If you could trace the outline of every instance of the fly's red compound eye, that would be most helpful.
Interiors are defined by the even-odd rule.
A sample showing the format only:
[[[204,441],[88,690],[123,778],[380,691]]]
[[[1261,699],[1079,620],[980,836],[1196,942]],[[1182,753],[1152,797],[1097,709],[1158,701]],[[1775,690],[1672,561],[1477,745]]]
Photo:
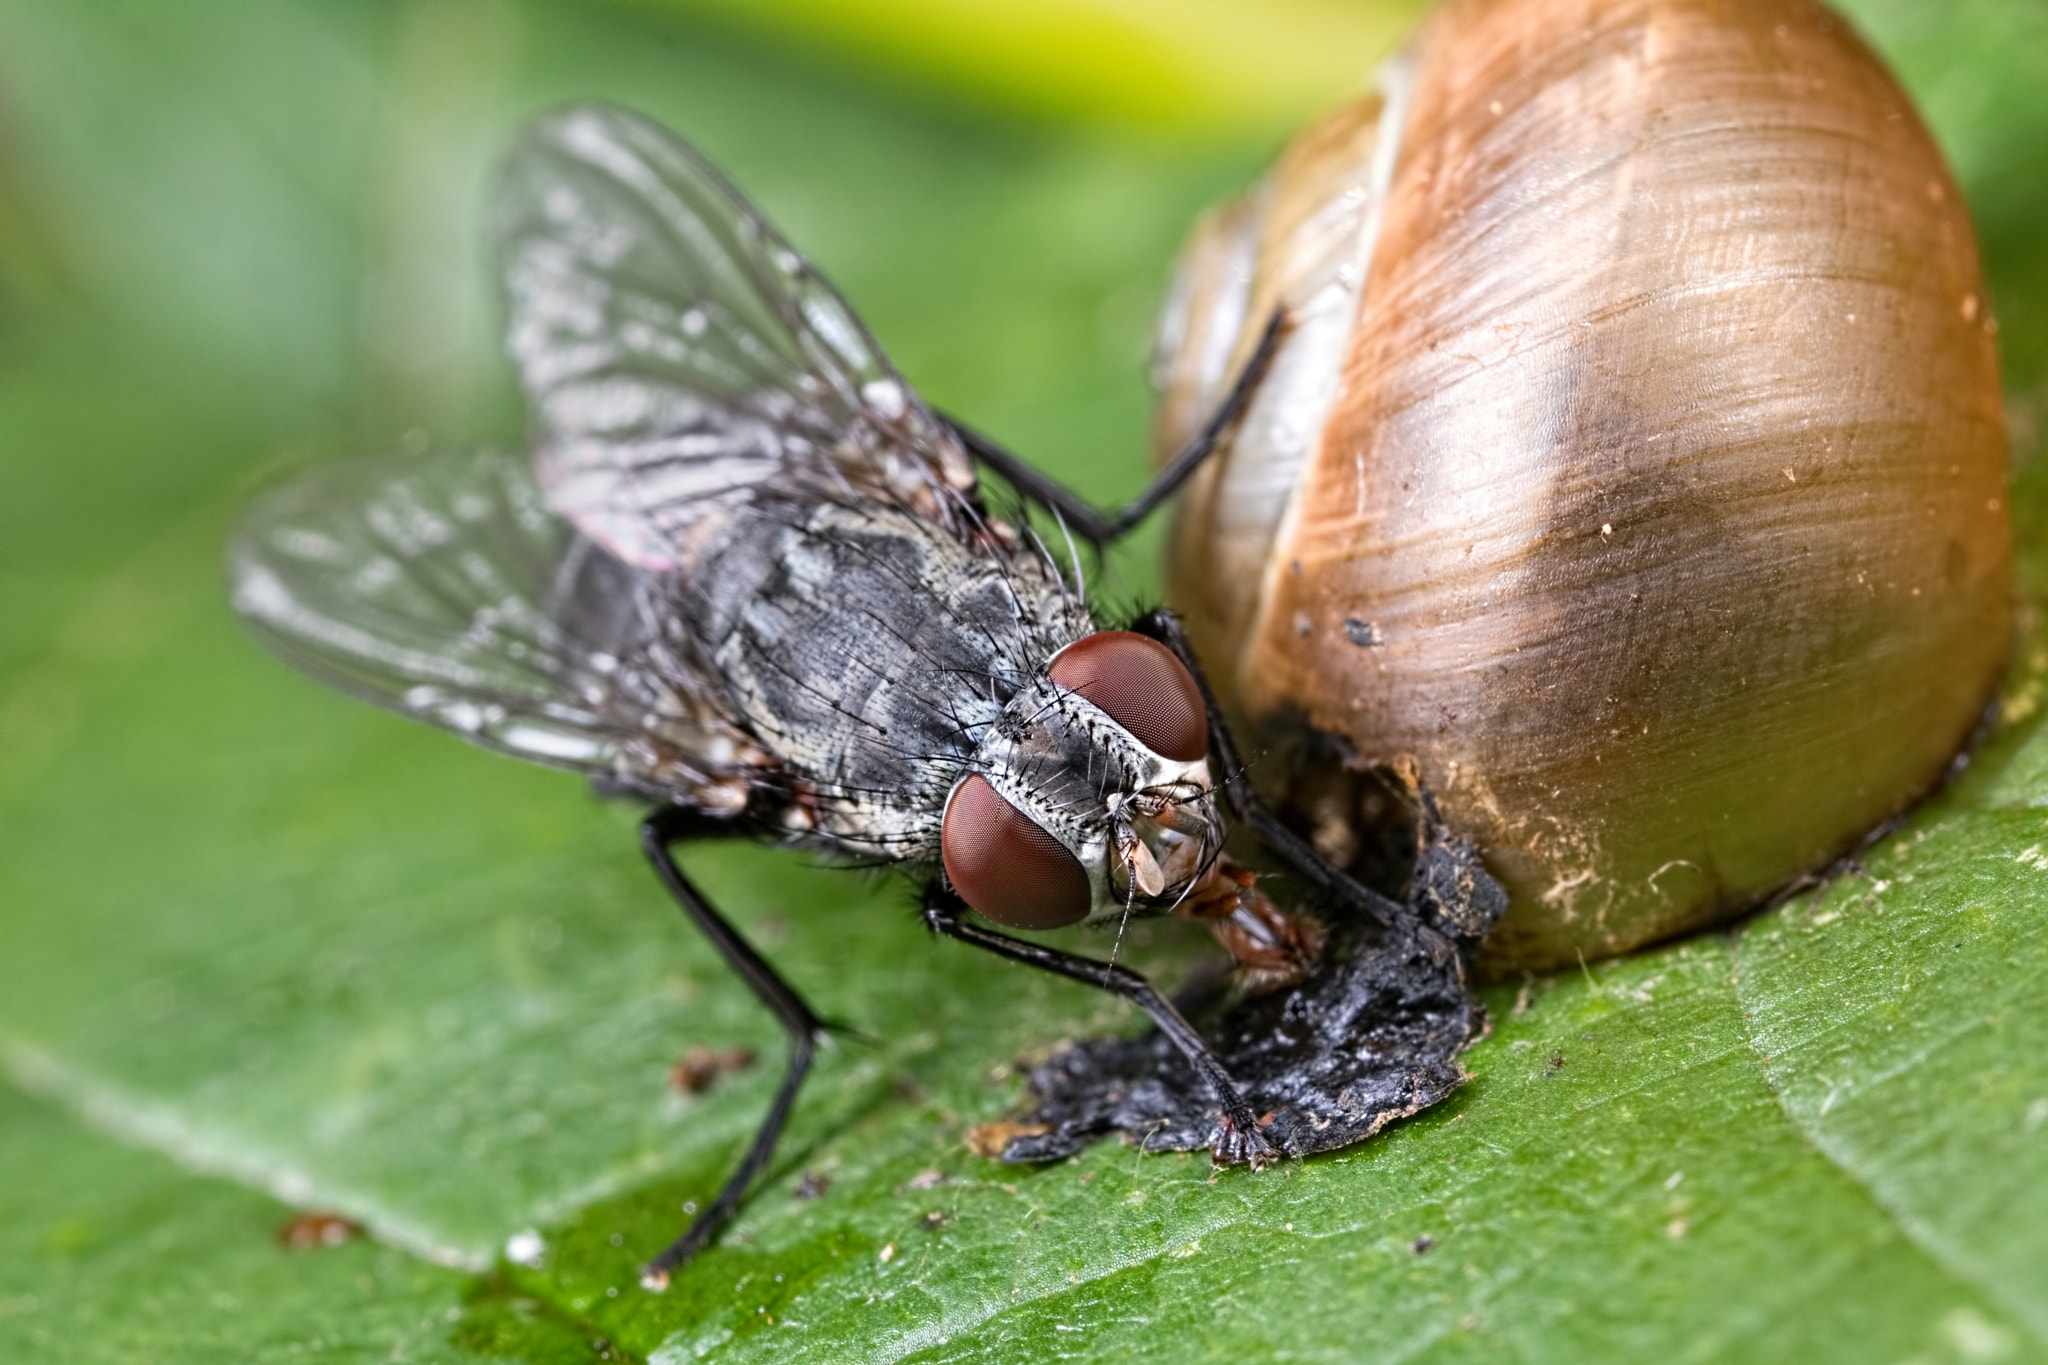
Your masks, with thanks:
[[[971,775],[956,790],[946,810],[942,827],[942,857],[949,880],[968,905],[993,922],[1020,929],[1051,929],[1073,924],[1087,917],[1091,904],[1089,881],[1079,861],[1047,831],[1000,796],[984,778]]]
[[[1208,746],[1208,721],[1200,693],[1191,675],[1174,654],[1159,642],[1133,632],[1103,631],[1086,637],[1059,653],[1048,670],[1052,681],[1085,697],[1156,753],[1175,761],[1192,762],[1205,756]]]

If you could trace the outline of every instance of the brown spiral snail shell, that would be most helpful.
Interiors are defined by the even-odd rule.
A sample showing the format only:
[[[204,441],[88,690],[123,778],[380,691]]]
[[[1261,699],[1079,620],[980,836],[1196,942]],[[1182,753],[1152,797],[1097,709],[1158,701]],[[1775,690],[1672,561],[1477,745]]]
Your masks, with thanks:
[[[1632,947],[1728,916],[1839,855],[1939,782],[1991,699],[2013,632],[2006,442],[1993,336],[1973,233],[1954,181],[1902,91],[1840,18],[1806,0],[1451,0],[1381,74],[1375,91],[1305,132],[1255,191],[1205,216],[1190,239],[1160,333],[1158,448],[1171,452],[1216,401],[1278,307],[1289,329],[1228,447],[1188,491],[1172,537],[1167,586],[1230,711],[1269,754],[1253,778],[1290,801],[1328,852],[1345,857],[1353,819],[1316,765],[1411,765],[1510,890],[1513,906],[1485,949],[1495,969],[1548,967]]]

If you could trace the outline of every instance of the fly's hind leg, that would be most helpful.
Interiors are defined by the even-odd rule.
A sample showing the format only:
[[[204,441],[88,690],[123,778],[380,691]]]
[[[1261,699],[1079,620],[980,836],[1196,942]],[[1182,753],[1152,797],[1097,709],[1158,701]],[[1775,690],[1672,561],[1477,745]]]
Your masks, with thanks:
[[[1218,1164],[1251,1164],[1256,1168],[1277,1155],[1235,1082],[1194,1027],[1142,975],[1123,967],[1091,960],[1004,935],[967,921],[965,904],[936,877],[928,886],[923,901],[923,919],[930,930],[995,954],[1115,994],[1138,1005],[1187,1058],[1221,1104],[1221,1115],[1210,1147]]]
[[[788,1065],[766,1117],[732,1175],[681,1236],[644,1266],[640,1276],[643,1286],[658,1291],[666,1288],[672,1271],[688,1263],[733,1218],[751,1181],[768,1163],[814,1057],[819,1038],[827,1027],[806,1003],[732,927],[684,875],[671,853],[671,844],[691,837],[728,836],[735,832],[729,822],[678,807],[666,807],[649,815],[640,826],[641,847],[661,881],[693,924],[710,940],[726,963],[773,1012],[789,1036],[791,1049]]]
[[[1256,347],[1224,399],[1202,428],[1171,458],[1142,493],[1121,508],[1104,512],[988,437],[948,415],[939,414],[975,458],[1003,476],[1024,497],[1054,512],[1070,531],[1100,548],[1116,541],[1145,518],[1186,481],[1214,451],[1243,412],[1278,347],[1286,322],[1286,312],[1277,309],[1270,317]]]

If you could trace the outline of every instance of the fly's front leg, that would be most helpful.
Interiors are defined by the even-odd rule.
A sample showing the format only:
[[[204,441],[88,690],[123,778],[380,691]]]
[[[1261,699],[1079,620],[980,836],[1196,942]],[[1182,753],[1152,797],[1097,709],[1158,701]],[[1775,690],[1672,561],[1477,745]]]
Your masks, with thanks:
[[[1136,1003],[1187,1058],[1218,1099],[1223,1110],[1210,1148],[1219,1164],[1250,1163],[1255,1169],[1276,1155],[1251,1109],[1222,1064],[1191,1024],[1143,976],[1124,967],[1099,962],[1000,934],[967,921],[967,906],[936,877],[928,886],[923,900],[923,917],[928,929],[1012,960],[1101,989]]]
[[[1175,614],[1163,607],[1145,615],[1131,629],[1162,642],[1179,658],[1197,684],[1209,720],[1212,763],[1217,767],[1224,794],[1234,816],[1253,831],[1274,855],[1311,885],[1390,928],[1412,928],[1429,937],[1442,940],[1437,930],[1421,922],[1412,909],[1368,888],[1317,852],[1310,844],[1273,814],[1253,787],[1204,672]],[[1448,941],[1442,941],[1442,950],[1451,951]]]
[[[1268,321],[1254,352],[1238,375],[1225,398],[1200,431],[1168,461],[1144,492],[1121,508],[1104,513],[1015,454],[949,415],[939,414],[974,457],[1000,474],[1024,496],[1054,512],[1071,531],[1098,547],[1113,543],[1145,518],[1201,466],[1242,413],[1278,347],[1285,325],[1285,312],[1277,309]]]
[[[666,807],[648,816],[639,829],[642,848],[657,875],[692,923],[710,940],[723,959],[775,1015],[791,1039],[789,1064],[765,1119],[736,1169],[713,1199],[677,1239],[642,1268],[640,1281],[655,1292],[666,1288],[673,1270],[688,1263],[732,1219],[751,1181],[768,1162],[788,1118],[826,1026],[777,972],[741,937],[684,875],[671,853],[671,844],[690,837],[728,836],[735,832],[729,823],[678,807]]]

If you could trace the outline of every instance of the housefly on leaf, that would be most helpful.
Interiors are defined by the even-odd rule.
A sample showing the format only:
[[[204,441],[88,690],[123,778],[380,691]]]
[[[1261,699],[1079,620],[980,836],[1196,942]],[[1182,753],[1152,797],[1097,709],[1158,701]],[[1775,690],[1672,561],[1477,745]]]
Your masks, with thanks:
[[[829,284],[693,149],[636,114],[589,104],[544,117],[522,135],[502,179],[495,214],[512,354],[532,407],[532,460],[484,454],[398,458],[320,468],[252,506],[229,550],[233,603],[266,645],[320,680],[508,755],[584,772],[604,791],[647,800],[642,849],[673,899],[788,1031],[792,1053],[767,1117],[723,1189],[642,1275],[659,1288],[727,1223],[776,1144],[824,1030],[820,1018],[694,887],[672,850],[690,839],[743,836],[913,869],[927,880],[921,915],[933,932],[1125,997],[1151,1016],[1166,1062],[1172,1069],[1177,1138],[1235,1164],[1318,1148],[1255,1104],[1298,1060],[1260,1061],[1238,1078],[1177,1008],[1137,973],[1000,933],[973,918],[1024,931],[1166,911],[1208,919],[1247,964],[1289,982],[1312,975],[1303,934],[1222,851],[1228,820],[1245,828],[1298,884],[1403,962],[1420,961],[1447,1040],[1429,1058],[1396,1056],[1394,1071],[1444,1073],[1482,1018],[1464,991],[1457,924],[1357,885],[1259,805],[1177,622],[1164,611],[1106,630],[1043,546],[984,507],[977,460],[1098,546],[1117,537],[1171,492],[1234,421],[1281,328],[1277,319],[1226,402],[1142,497],[1103,515],[996,445],[924,404]],[[1116,1123],[1081,1094],[1071,1142]],[[1367,1031],[1330,1039],[1323,1053],[1387,1053]]]

